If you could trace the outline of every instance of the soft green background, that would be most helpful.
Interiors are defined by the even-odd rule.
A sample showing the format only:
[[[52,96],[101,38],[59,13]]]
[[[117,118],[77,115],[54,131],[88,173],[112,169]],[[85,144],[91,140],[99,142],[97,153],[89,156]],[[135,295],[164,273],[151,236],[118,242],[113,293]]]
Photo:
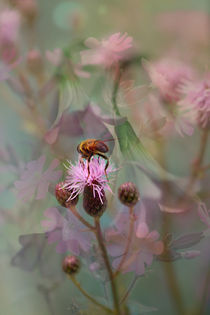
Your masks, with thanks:
[[[154,19],[157,13],[173,10],[201,10],[208,11],[208,0],[185,0],[181,1],[167,0],[100,0],[72,1],[50,0],[39,0],[39,14],[36,29],[36,39],[34,45],[43,52],[47,49],[67,46],[75,38],[84,39],[90,36],[98,38],[113,32],[121,31],[133,36],[138,48],[140,47],[154,55],[161,49],[161,34],[157,31]],[[21,231],[14,225],[2,225],[0,231],[0,315],[24,315],[51,314],[44,298],[38,291],[36,285],[41,284],[47,284],[40,276],[38,272],[29,273],[10,267],[10,260],[15,250],[19,249],[18,236],[22,234],[41,231],[41,226],[26,227]],[[21,118],[7,105],[11,102],[20,102],[2,82],[0,86],[0,114],[1,132],[4,138],[13,144],[21,158],[27,162],[30,158],[30,148],[27,135],[23,131]],[[162,285],[164,278],[162,265],[156,263],[145,278],[140,279],[132,294],[134,299],[145,305],[159,307],[156,315],[173,315],[173,306],[168,296],[166,286]],[[188,159],[196,149],[195,140],[189,140],[187,153],[184,149],[186,140],[177,137],[168,149],[169,160],[168,166],[171,171],[176,171],[177,175],[186,174],[189,168]],[[191,308],[196,286],[196,279],[191,276],[198,272],[198,259],[190,261],[179,261],[175,264],[187,307]],[[79,304],[81,298],[76,289],[72,287],[70,281],[66,280],[52,295],[52,302],[56,314],[74,314],[71,308],[71,303]],[[96,286],[96,281],[92,281],[91,276],[83,273],[78,277],[90,293],[98,294],[98,290],[102,290],[100,285]],[[11,193],[0,194],[1,206],[15,213],[14,199]],[[76,33],[72,31],[72,27],[68,25],[67,19],[75,10],[79,12],[81,24]],[[27,30],[25,35],[22,39],[22,51],[27,50]],[[42,218],[42,214],[36,214],[38,223]],[[2,182],[11,180],[1,175]],[[129,275],[124,277],[129,280]]]

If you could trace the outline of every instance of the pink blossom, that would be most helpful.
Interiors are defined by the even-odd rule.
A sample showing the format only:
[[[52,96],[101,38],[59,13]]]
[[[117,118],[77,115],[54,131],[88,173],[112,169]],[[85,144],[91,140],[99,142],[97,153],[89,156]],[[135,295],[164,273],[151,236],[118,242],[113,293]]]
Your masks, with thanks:
[[[0,12],[0,41],[1,45],[12,43],[16,42],[18,38],[20,25],[20,15],[18,11],[16,10],[6,9]]]
[[[60,170],[54,170],[59,164],[59,162],[56,158],[52,161],[49,167],[46,171],[42,171],[46,160],[46,156],[41,156],[39,159],[31,161],[27,163],[24,170],[23,170],[19,180],[14,183],[18,193],[18,197],[24,201],[28,201],[30,199],[35,195],[35,199],[41,199],[45,198],[50,182],[57,182],[60,177],[62,173]]]
[[[157,95],[149,94],[146,101],[142,107],[142,111],[147,120],[145,124],[146,128],[149,121],[151,127],[151,131],[150,131],[146,129],[145,135],[147,136],[150,135],[149,132],[153,132],[154,136],[158,134],[168,137],[177,132],[182,137],[186,135],[191,136],[194,130],[194,123],[193,118],[189,116],[187,112],[182,110],[179,106],[172,106],[170,112],[163,106],[160,100]],[[164,123],[158,131],[158,123],[164,119]],[[151,117],[155,117],[156,119],[151,120]]]
[[[93,157],[89,163],[90,174],[88,176],[88,161],[85,159],[82,163],[79,159],[75,166],[70,161],[67,170],[67,176],[65,180],[66,185],[65,183],[64,187],[72,192],[69,200],[76,198],[75,197],[83,192],[86,185],[93,187],[93,195],[98,194],[101,201],[103,203],[104,190],[108,190],[111,191],[108,180],[107,180],[105,172],[106,161],[102,158],[96,159],[98,158]],[[111,163],[106,171],[107,176],[115,171]]]
[[[48,241],[51,245],[51,243],[57,243],[56,250],[59,253],[64,253],[68,251],[78,256],[82,251],[87,251],[90,249],[91,245],[92,236],[91,232],[84,228],[84,225],[68,210],[64,218],[57,209],[58,208],[52,207],[54,208],[48,208],[44,213],[48,220],[42,220],[42,225],[48,234]]]
[[[181,252],[180,254],[182,258],[188,259],[192,259],[198,257],[200,255],[200,251],[196,250],[187,250],[189,251]]]
[[[159,89],[161,96],[164,101],[171,103],[180,100],[182,94],[181,92],[181,88],[184,83],[190,81],[194,76],[192,69],[187,65],[177,60],[168,58],[164,58],[154,62],[145,63],[146,70],[147,70],[151,80],[155,87]]]
[[[182,107],[184,109],[188,110],[189,114],[190,115],[195,119],[200,127],[205,128],[210,126],[210,76],[208,76],[202,81],[197,83],[191,84],[192,85],[187,87],[187,93],[185,98],[181,101],[179,103]]]
[[[89,50],[85,50],[81,52],[82,65],[101,65],[105,67],[109,67],[116,63],[124,58],[126,52],[132,45],[132,37],[127,36],[127,33],[123,34],[122,36],[120,32],[119,33],[115,33],[108,38],[104,38],[100,41],[94,38],[88,38],[85,43]]]
[[[122,267],[122,273],[133,271],[138,275],[141,275],[145,273],[145,266],[150,266],[152,263],[154,255],[160,255],[163,251],[163,242],[158,240],[160,234],[156,231],[149,231],[149,228],[146,222],[146,211],[142,202],[140,208],[136,209],[135,214],[136,220],[134,226],[133,235],[128,254],[125,262]],[[129,213],[126,208],[126,211],[121,212],[117,217],[115,221],[115,227],[111,228],[106,231],[106,240],[108,245],[108,251],[111,256],[115,257],[113,261],[113,267],[117,268],[122,258],[125,249],[125,245],[128,237]]]

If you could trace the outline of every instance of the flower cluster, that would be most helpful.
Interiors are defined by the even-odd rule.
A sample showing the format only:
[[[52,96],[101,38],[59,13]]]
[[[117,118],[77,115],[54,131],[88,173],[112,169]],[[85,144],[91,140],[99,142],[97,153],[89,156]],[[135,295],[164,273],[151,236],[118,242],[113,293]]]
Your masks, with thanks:
[[[47,239],[50,244],[57,243],[56,250],[59,253],[64,253],[68,251],[76,255],[80,255],[82,251],[87,252],[91,246],[92,235],[91,235],[90,231],[85,231],[82,223],[69,211],[67,212],[65,217],[61,215],[57,208],[53,207],[54,208],[48,208],[44,213],[47,219],[42,221],[42,225],[47,233]]]
[[[122,273],[133,271],[138,275],[141,275],[145,273],[145,266],[151,266],[154,256],[160,255],[163,251],[163,242],[159,240],[159,233],[156,231],[149,231],[149,228],[146,222],[146,210],[144,205],[141,201],[139,206],[136,210],[134,215],[135,217],[135,222],[134,229],[132,232],[133,236],[129,247],[128,254],[124,263],[122,266]],[[114,227],[110,228],[106,230],[106,238],[109,254],[114,258],[113,263],[113,267],[116,268],[118,267],[124,253],[125,248],[125,244],[128,238],[129,232],[129,214],[127,210],[119,213],[116,218],[114,223]]]
[[[165,102],[172,103],[179,101],[182,95],[181,90],[182,92],[182,86],[187,82],[192,80],[195,75],[193,70],[188,66],[186,64],[174,59],[164,58],[155,62],[148,62],[145,64],[146,70],[147,70],[153,84],[159,89],[161,97]]]
[[[46,156],[42,156],[38,159],[33,161],[28,162],[25,167],[21,174],[20,179],[14,183],[18,193],[18,198],[24,201],[28,201],[35,195],[35,199],[41,199],[45,198],[50,182],[56,182],[61,176],[62,172],[59,170],[55,170],[59,164],[58,160],[54,159],[47,170],[43,172],[43,168],[46,160]]]

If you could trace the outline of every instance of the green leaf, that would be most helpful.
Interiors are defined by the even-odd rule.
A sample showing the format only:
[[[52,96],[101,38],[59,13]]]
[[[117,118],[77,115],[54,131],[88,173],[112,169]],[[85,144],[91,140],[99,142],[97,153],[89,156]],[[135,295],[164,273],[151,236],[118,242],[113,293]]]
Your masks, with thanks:
[[[134,130],[128,120],[127,120],[120,124],[116,126],[115,125],[115,130],[119,143],[120,149],[122,153],[126,160],[134,161],[142,163],[142,165],[150,170],[154,171],[156,175],[157,174],[165,175],[166,173],[157,162],[146,149],[136,134]]]

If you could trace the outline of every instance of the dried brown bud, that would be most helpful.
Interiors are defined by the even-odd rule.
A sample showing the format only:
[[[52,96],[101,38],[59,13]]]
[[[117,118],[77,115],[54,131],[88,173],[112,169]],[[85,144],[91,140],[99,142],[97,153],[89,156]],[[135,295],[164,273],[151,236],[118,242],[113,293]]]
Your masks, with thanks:
[[[130,206],[134,206],[138,201],[140,197],[139,192],[135,184],[131,182],[126,182],[121,185],[118,190],[118,195],[120,202],[129,207]]]
[[[103,189],[100,192],[100,197],[102,198],[99,198],[97,191],[94,191],[93,186],[94,185],[86,185],[84,189],[83,200],[83,206],[86,212],[91,216],[95,217],[99,216],[99,217],[103,214],[106,209],[107,203],[107,201],[105,193]]]
[[[67,199],[69,199],[71,195],[71,191],[68,190],[64,187],[65,183],[66,182],[61,182],[57,184],[55,188],[55,194],[56,198],[60,204],[64,207],[68,208],[69,206],[76,205],[78,201],[79,197],[80,196],[76,196],[74,199],[70,200]]]
[[[80,267],[80,263],[79,259],[75,256],[66,256],[63,261],[62,267],[64,272],[69,275],[73,275],[77,273],[79,271]]]

